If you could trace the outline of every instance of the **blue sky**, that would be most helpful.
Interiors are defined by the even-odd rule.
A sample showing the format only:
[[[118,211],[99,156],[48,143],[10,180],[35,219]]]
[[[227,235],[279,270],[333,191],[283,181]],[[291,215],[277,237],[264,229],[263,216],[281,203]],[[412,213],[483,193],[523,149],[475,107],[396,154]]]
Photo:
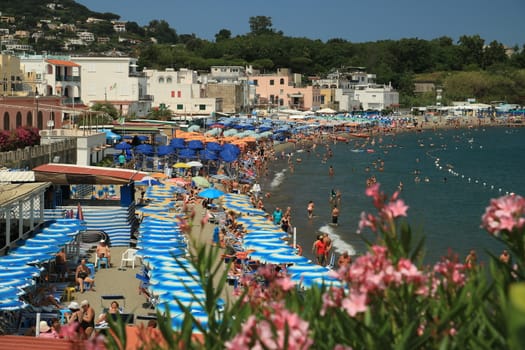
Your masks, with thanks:
[[[179,34],[194,34],[202,39],[214,40],[214,36],[220,29],[229,29],[233,36],[249,33],[249,17],[254,16],[268,16],[272,18],[273,28],[281,31],[287,36],[326,40],[333,38],[342,38],[352,42],[364,42],[390,39],[417,38],[429,40],[443,36],[448,36],[457,41],[461,35],[473,35],[478,34],[488,43],[495,40],[509,46],[525,44],[525,0],[363,0],[359,1],[343,0],[266,0],[260,1],[245,0],[76,0],[94,11],[115,13],[121,16],[121,20],[134,21],[143,26],[154,19],[167,21]]]

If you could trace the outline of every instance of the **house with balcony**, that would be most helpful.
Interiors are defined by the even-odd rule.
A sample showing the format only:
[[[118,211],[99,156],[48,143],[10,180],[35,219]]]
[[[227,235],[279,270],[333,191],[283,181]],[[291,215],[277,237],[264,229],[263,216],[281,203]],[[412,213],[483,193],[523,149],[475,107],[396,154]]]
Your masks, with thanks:
[[[207,97],[206,93],[205,86],[200,83],[198,75],[196,71],[185,69],[181,69],[176,71],[170,67],[163,71],[145,69],[144,72],[147,78],[147,91],[153,98],[152,107],[164,107],[179,115],[209,115],[214,112],[220,111],[220,100],[211,97]]]
[[[287,69],[278,69],[275,74],[255,74],[250,77],[250,82],[255,88],[256,93],[255,100],[255,107],[268,110],[281,109],[293,109],[305,111],[308,110],[318,110],[320,106],[321,100],[320,90],[318,85],[303,86],[302,81],[302,76],[299,74],[293,74]]]
[[[147,95],[146,84],[146,77],[144,73],[137,71],[137,58],[117,56],[72,56],[71,61],[81,66],[82,85],[80,99],[88,105],[99,103],[110,103],[118,110],[120,115],[125,116],[144,116],[151,110],[151,96]]]
[[[232,114],[243,112],[248,113],[251,109],[254,103],[253,99],[250,98],[250,87],[248,74],[252,69],[241,66],[212,66],[209,74],[201,74],[200,79],[205,88],[207,97],[212,98],[216,98],[220,107],[217,112]],[[255,95],[253,92],[251,96]]]
[[[391,84],[376,84],[376,75],[367,73],[364,67],[349,67],[329,74],[324,78],[316,80],[323,92],[331,91],[325,94],[333,97],[333,109],[340,111],[373,110],[381,110],[389,108],[397,108],[399,105],[399,93],[392,88]]]

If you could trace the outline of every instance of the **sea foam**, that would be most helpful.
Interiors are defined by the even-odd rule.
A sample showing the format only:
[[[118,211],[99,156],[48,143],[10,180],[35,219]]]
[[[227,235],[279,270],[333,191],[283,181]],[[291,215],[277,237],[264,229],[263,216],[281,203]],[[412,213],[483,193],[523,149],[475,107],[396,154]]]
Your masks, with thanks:
[[[275,176],[270,184],[272,190],[276,188],[280,185],[281,185],[284,180],[286,171],[286,169],[283,169],[275,174]]]
[[[348,250],[348,255],[356,255],[355,248],[350,244],[344,241],[336,232],[335,228],[329,225],[324,225],[318,229],[319,232],[324,233],[328,233],[328,234],[332,241],[332,245],[335,252],[340,254]]]

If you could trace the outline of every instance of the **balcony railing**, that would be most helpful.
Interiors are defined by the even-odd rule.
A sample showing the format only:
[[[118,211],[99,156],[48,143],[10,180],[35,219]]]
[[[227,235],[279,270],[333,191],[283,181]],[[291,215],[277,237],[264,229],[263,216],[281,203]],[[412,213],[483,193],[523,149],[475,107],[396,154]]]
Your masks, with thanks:
[[[80,82],[80,77],[78,76],[72,76],[56,75],[55,78],[56,81],[65,81],[76,82]]]
[[[65,97],[62,99],[62,103],[65,105],[74,105],[72,104],[78,105],[83,104],[83,102],[80,97],[70,98],[72,97]]]

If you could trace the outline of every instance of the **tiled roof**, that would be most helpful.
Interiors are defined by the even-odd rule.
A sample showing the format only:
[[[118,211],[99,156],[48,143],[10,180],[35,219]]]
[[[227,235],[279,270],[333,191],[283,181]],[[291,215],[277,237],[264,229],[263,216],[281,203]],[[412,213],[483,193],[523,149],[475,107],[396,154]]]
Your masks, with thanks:
[[[61,60],[55,59],[47,59],[46,62],[47,62],[54,65],[59,66],[78,67],[80,67],[80,65],[74,62],[70,61]]]

